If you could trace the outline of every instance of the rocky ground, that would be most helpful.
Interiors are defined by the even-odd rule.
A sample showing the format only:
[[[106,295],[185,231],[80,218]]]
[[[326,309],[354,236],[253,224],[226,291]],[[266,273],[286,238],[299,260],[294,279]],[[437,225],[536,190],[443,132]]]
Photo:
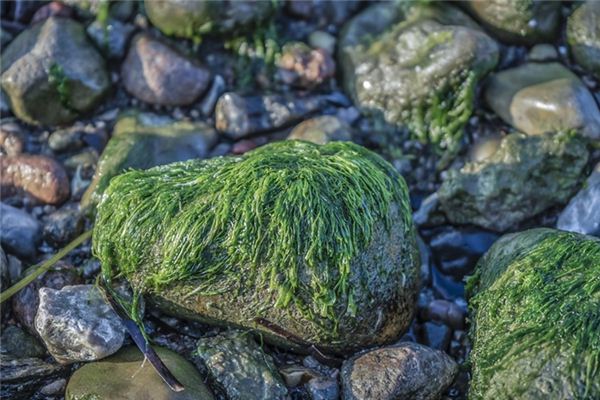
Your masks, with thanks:
[[[1,397],[20,399],[380,399],[457,399],[474,398],[497,399],[511,386],[523,391],[507,398],[593,399],[600,395],[599,378],[577,370],[579,384],[571,386],[561,368],[570,362],[554,358],[543,368],[534,364],[538,352],[508,363],[516,371],[526,362],[536,384],[489,375],[490,346],[502,350],[502,339],[486,339],[484,328],[531,319],[544,318],[524,307],[506,311],[489,295],[490,277],[481,272],[508,256],[506,271],[530,267],[501,235],[539,227],[556,228],[581,234],[565,237],[555,231],[530,231],[513,240],[547,251],[546,260],[564,248],[588,258],[554,262],[577,269],[582,262],[591,269],[589,283],[573,282],[588,291],[574,302],[598,324],[599,257],[593,237],[600,237],[600,7],[598,2],[419,2],[415,3],[298,1],[226,2],[64,0],[48,2],[18,0],[2,3],[0,137],[1,231],[0,286],[3,291],[29,273],[27,268],[45,260],[97,223],[130,214],[127,208],[118,217],[104,211],[110,179],[128,169],[145,169],[178,161],[236,155],[289,138],[322,144],[350,140],[384,157],[407,182],[412,219],[418,232],[413,241],[411,218],[399,208],[393,214],[392,241],[376,229],[379,248],[364,249],[359,265],[375,288],[405,288],[396,298],[387,292],[370,304],[357,301],[357,314],[376,327],[371,335],[342,324],[346,336],[326,355],[319,350],[322,336],[313,335],[301,316],[287,317],[275,307],[264,315],[282,324],[287,343],[274,345],[264,325],[256,335],[192,319],[199,314],[220,320],[248,306],[235,292],[215,306],[218,312],[194,309],[167,289],[161,299],[145,299],[143,324],[159,355],[187,390],[177,393],[168,388],[136,349],[121,320],[103,299],[95,281],[108,257],[87,241],[2,305],[2,329],[0,351]],[[590,346],[558,342],[564,353],[600,358],[600,337],[574,317],[572,324]],[[401,277],[369,271],[380,247],[398,256],[408,273]],[[546,290],[529,281],[525,295],[511,286],[502,290],[544,305]],[[268,288],[256,287],[253,306],[269,309],[275,300]],[[380,318],[408,328],[390,338],[382,331]],[[135,205],[134,189],[111,197],[111,203]],[[498,311],[498,320],[484,313],[486,303]],[[465,278],[476,273],[475,284],[465,292]],[[567,287],[563,309],[569,311],[572,290]],[[224,320],[248,328],[248,322],[230,316]],[[544,376],[555,386],[543,388]],[[541,398],[535,388],[551,391]],[[182,304],[165,308],[164,300]],[[476,336],[474,356],[467,362]]]

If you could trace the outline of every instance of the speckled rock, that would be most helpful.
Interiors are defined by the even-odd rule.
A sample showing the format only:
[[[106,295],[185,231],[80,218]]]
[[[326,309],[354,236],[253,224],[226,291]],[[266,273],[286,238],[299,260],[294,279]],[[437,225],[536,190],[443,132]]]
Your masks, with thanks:
[[[458,366],[448,355],[443,352],[431,349],[425,346],[409,342],[403,342],[397,345],[373,350],[354,357],[344,362],[341,373],[342,378],[343,394],[345,400],[436,400],[452,382],[458,371]]]
[[[101,56],[89,42],[84,29],[79,23],[67,18],[52,17],[25,30],[2,52],[3,59],[0,80],[2,88],[9,96],[13,113],[21,119],[31,124],[54,125],[64,124],[74,120],[81,114],[93,109],[107,93],[111,85],[110,79]]]
[[[2,228],[0,231],[0,240],[4,249],[21,257],[30,258],[36,254],[36,248],[41,238],[41,227],[37,220],[28,213],[22,210],[0,202],[0,224]]]
[[[308,141],[319,144],[324,144],[333,141],[347,141],[352,139],[352,128],[346,123],[339,118],[332,116],[320,116],[306,120],[296,126],[287,138],[291,140],[294,139]]]
[[[0,386],[0,397],[4,399],[19,400],[31,400],[35,391],[59,377],[67,374],[66,369],[59,365],[49,363],[37,358],[15,358],[8,355],[0,354],[0,374],[2,377],[2,383]]]
[[[83,232],[84,224],[83,216],[78,209],[71,207],[64,207],[49,215],[44,222],[43,236],[50,243],[58,247],[66,244]]]
[[[5,122],[0,124],[0,154],[12,156],[17,155],[22,153],[24,146],[24,135],[18,124],[9,120]]]
[[[569,202],[558,218],[557,225],[558,229],[590,235],[600,236],[600,164],[597,164],[591,175],[585,183],[583,187]]]
[[[227,396],[231,400],[270,400],[285,399],[287,395],[287,390],[280,376],[270,355],[264,353],[254,340],[250,332],[230,331],[214,337],[202,338],[198,341],[196,354],[207,369],[212,380]]]
[[[88,26],[86,30],[91,39],[96,45],[108,58],[117,59],[122,59],[125,54],[129,40],[135,29],[133,25],[128,24],[112,18],[110,18],[104,23],[97,19]]]
[[[286,84],[310,89],[321,84],[335,75],[335,63],[330,54],[326,50],[320,49],[313,49],[301,42],[292,42],[285,45],[282,49],[282,53],[278,63],[278,77]]]
[[[567,21],[567,41],[571,53],[576,62],[598,79],[600,79],[600,2],[596,1],[587,1],[576,8]]]

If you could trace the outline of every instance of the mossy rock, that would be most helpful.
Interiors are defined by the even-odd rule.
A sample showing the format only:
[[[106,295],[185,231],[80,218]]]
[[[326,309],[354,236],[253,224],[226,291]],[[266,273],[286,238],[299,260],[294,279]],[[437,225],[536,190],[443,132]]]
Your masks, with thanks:
[[[412,318],[418,283],[418,255],[406,184],[392,166],[374,153],[350,142],[333,142],[322,146],[302,141],[284,141],[267,145],[238,157],[223,157],[172,164],[143,171],[129,171],[113,179],[99,204],[93,238],[94,254],[101,260],[104,276],[125,276],[137,291],[143,292],[164,310],[176,315],[209,323],[255,329],[267,339],[284,346],[295,347],[294,343],[267,326],[267,321],[308,342],[322,347],[327,351],[342,351],[393,341],[406,330]]]
[[[572,55],[576,62],[598,79],[600,79],[600,2],[596,1],[588,1],[576,8],[567,21],[567,41]]]
[[[355,17],[346,24],[340,36],[338,59],[342,68],[344,88],[364,111],[382,115],[387,122],[407,128],[420,140],[434,144],[437,149],[455,153],[462,137],[464,126],[472,113],[474,90],[479,79],[496,65],[499,51],[496,43],[478,28],[472,20],[459,10],[450,5],[441,3],[430,4],[404,3],[399,2],[373,5]]]
[[[498,240],[479,262],[475,275],[468,281],[472,321],[470,333],[473,345],[470,357],[472,376],[469,398],[475,400],[481,399],[500,400],[517,399],[538,400],[600,399],[600,269],[600,239],[589,236],[544,228],[539,228],[504,236]]]
[[[467,163],[459,170],[450,170],[438,192],[440,206],[450,221],[456,224],[473,224],[496,231],[503,231],[516,228],[519,223],[538,214],[554,205],[566,203],[578,188],[589,156],[585,139],[574,133],[544,134],[531,137],[521,133],[513,133],[504,137],[495,153],[481,161]]]

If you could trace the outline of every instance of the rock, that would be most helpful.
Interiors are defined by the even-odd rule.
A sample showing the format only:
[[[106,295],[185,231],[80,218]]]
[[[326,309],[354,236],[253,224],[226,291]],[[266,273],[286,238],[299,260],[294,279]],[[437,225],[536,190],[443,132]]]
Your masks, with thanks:
[[[222,390],[226,393],[228,400],[258,400],[283,399],[287,398],[287,390],[281,377],[277,372],[273,359],[258,346],[250,334],[238,331],[230,331],[213,337],[201,338],[198,342],[197,355],[208,370],[211,380]]]
[[[519,133],[513,133],[503,138],[500,147],[494,155],[480,162],[470,162],[459,170],[449,170],[438,192],[440,207],[452,224],[473,224],[495,231],[504,231],[515,227],[524,220],[540,213],[553,205],[565,203],[577,189],[582,171],[587,162],[588,156],[585,141],[574,134],[566,133],[529,136]]]
[[[586,1],[582,5],[578,6],[568,19],[566,31],[567,41],[571,54],[576,62],[598,79],[600,78],[600,3],[593,1]]]
[[[43,233],[44,237],[49,243],[59,247],[66,244],[83,232],[84,224],[83,215],[76,208],[70,207],[65,207],[54,212],[48,216],[44,222],[44,228]]]
[[[502,135],[498,134],[491,134],[493,135],[484,136],[477,138],[469,149],[468,157],[469,161],[476,162],[485,160],[494,154],[498,149],[502,141]]]
[[[341,370],[343,393],[344,400],[376,399],[381,400],[437,400],[452,382],[458,371],[458,366],[449,356],[442,352],[412,342],[403,342],[397,345],[373,350],[354,357],[344,362]]]
[[[66,18],[51,17],[44,22],[28,28],[12,41],[2,54],[3,60],[0,79],[2,88],[9,96],[13,113],[26,122],[38,125],[56,125],[65,124],[77,118],[80,114],[91,110],[101,101],[110,88],[110,79],[101,56],[88,41],[83,27],[78,23]]]
[[[7,197],[26,194],[36,201],[46,204],[59,205],[66,201],[69,196],[69,179],[63,167],[56,161],[49,157],[41,155],[35,155],[22,154],[15,156],[4,156],[0,157],[0,189],[2,196]]]
[[[588,235],[600,236],[600,164],[597,164],[594,170],[583,187],[569,202],[558,218],[557,224],[557,228],[562,230],[580,233]]]
[[[349,21],[341,33],[338,54],[338,62],[343,72],[343,85],[354,101],[363,111],[382,116],[389,123],[408,128],[420,140],[434,144],[439,149],[456,152],[462,135],[462,129],[471,115],[473,95],[477,81],[497,64],[499,51],[496,43],[485,34],[465,15],[451,5],[440,3],[405,5],[393,3],[373,5]]]
[[[217,103],[215,111],[215,127],[221,132],[234,139],[238,139],[253,134],[272,130],[283,127],[301,119],[309,114],[320,110],[329,102],[325,96],[301,97],[295,97],[279,95],[251,96],[244,97],[235,93],[229,92],[222,95]]]
[[[205,123],[197,122],[175,121],[168,117],[149,113],[140,113],[133,110],[122,114],[119,118],[113,130],[112,136],[100,158],[93,181],[87,190],[82,200],[82,207],[87,207],[96,203],[108,185],[111,178],[129,168],[144,169],[159,165],[195,158],[205,158],[217,140],[217,134],[214,129]]]
[[[92,285],[80,285],[76,286],[67,286],[59,290],[44,287],[39,290],[39,305],[35,321],[35,328],[51,354],[59,362],[65,364],[82,361],[92,361],[106,357],[118,351],[122,345],[125,337],[124,326],[121,320],[105,301],[97,288]]]
[[[131,36],[135,29],[133,25],[128,24],[112,18],[108,18],[104,23],[97,19],[88,26],[86,30],[88,35],[95,44],[108,58],[115,59],[121,59],[124,57],[127,45]]]
[[[328,27],[342,25],[360,6],[360,1],[353,0],[345,1],[336,1],[306,0],[290,0],[285,3],[287,11],[294,16],[309,20],[314,20],[319,27]]]
[[[43,21],[53,16],[58,17],[71,18],[73,15],[73,9],[59,1],[53,1],[41,7],[36,11],[31,19],[31,24],[35,24]]]
[[[429,303],[423,313],[422,318],[428,320],[445,324],[457,330],[463,330],[465,326],[466,311],[455,303],[446,300],[436,299]]]
[[[40,225],[35,218],[26,212],[0,202],[0,225],[2,228],[0,231],[0,241],[4,249],[21,257],[28,258],[33,258],[36,253],[36,248],[41,238],[41,230]]]
[[[452,330],[446,325],[441,323],[433,322],[426,322],[422,325],[422,329],[420,333],[420,341],[433,349],[440,350],[446,352],[450,343],[452,335]]]
[[[254,329],[266,340],[292,349],[299,346],[277,332],[273,325],[325,351],[338,352],[396,340],[408,327],[413,315],[419,272],[418,254],[405,184],[393,167],[375,154],[351,142],[334,142],[321,146],[303,141],[279,141],[262,146],[241,156],[189,161],[144,171],[127,172],[112,180],[99,205],[94,232],[94,253],[99,257],[105,274],[123,274],[133,286],[142,290],[166,313],[208,323]],[[313,235],[298,234],[304,228]]]
[[[43,386],[40,390],[40,393],[47,396],[58,395],[64,393],[64,389],[67,381],[63,378],[60,378]]]
[[[484,93],[485,99],[491,109],[499,115],[505,122],[530,135],[535,135],[547,132],[556,132],[574,129],[578,130],[584,135],[594,139],[600,139],[600,111],[592,95],[580,79],[560,63],[528,63],[517,67],[499,72],[491,76]]]
[[[321,84],[331,78],[335,75],[335,63],[329,52],[322,49],[312,49],[304,43],[300,42],[290,42],[283,46],[281,56],[278,62],[278,78],[286,84],[304,88],[313,88]]]
[[[600,239],[590,236],[544,228],[539,228],[502,236],[481,260],[467,287],[472,321],[470,336],[473,348],[470,354],[472,376],[469,399],[527,398],[563,400],[581,398],[591,399],[600,398],[600,382],[597,378],[598,349],[595,344],[600,343],[599,319],[600,289],[598,282],[600,275]]]
[[[208,32],[225,33],[234,33],[244,31],[250,31],[255,26],[259,24],[271,14],[273,8],[271,2],[241,1],[219,1],[219,2],[200,0],[145,0],[144,5],[146,13],[152,24],[165,34],[197,40]]]
[[[3,122],[0,126],[0,154],[5,155],[14,156],[22,153],[24,146],[23,134],[19,126],[15,123],[7,122]]]
[[[308,141],[318,144],[325,144],[334,141],[350,141],[352,138],[352,128],[346,123],[340,119],[334,116],[321,116],[305,120],[294,128],[288,137],[289,140],[295,139]]]
[[[81,149],[87,145],[100,152],[104,147],[108,139],[105,130],[102,128],[97,128],[90,124],[85,125],[77,123],[74,125],[65,129],[60,129],[52,132],[48,138],[48,144],[51,149],[58,153],[69,152]]]
[[[316,48],[322,49],[333,55],[335,53],[336,41],[337,41],[336,37],[324,31],[313,31],[308,38],[308,42],[311,47]]]
[[[16,358],[37,358],[35,357],[43,358],[46,354],[45,348],[32,336],[28,334],[15,325],[11,325],[4,328],[2,334],[0,348],[2,348],[3,352],[7,352]]]
[[[0,245],[0,292],[2,292],[9,287],[11,283],[9,273],[9,267],[8,260],[4,251]]]
[[[210,72],[194,60],[188,58],[179,52],[160,41],[153,38],[146,34],[138,34],[133,39],[126,58],[122,64],[121,73],[123,85],[128,92],[137,98],[148,103],[173,106],[191,104],[205,91],[209,83]]]
[[[8,265],[9,281],[11,285],[17,282],[21,276],[23,270],[22,263],[17,257],[8,254],[7,260],[8,258]]]
[[[553,42],[559,30],[561,16],[560,3],[531,0],[503,0],[483,1],[469,0],[466,6],[473,16],[479,21],[496,37],[503,41],[513,44],[532,44],[546,41]]]
[[[527,57],[529,61],[535,62],[556,61],[558,58],[558,53],[556,49],[553,45],[549,44],[537,44],[531,48]]]
[[[310,396],[311,400],[338,400],[340,397],[339,387],[337,382],[335,379],[319,378],[312,378],[305,386],[305,387]]]
[[[104,360],[87,364],[73,374],[67,386],[65,396],[66,400],[92,399],[97,400],[148,400],[214,400],[213,396],[203,382],[202,378],[192,364],[176,353],[163,348],[153,347],[157,354],[171,372],[186,388],[180,392],[175,392],[168,387],[156,372],[150,363],[144,359],[143,354],[135,347],[129,347]]]
[[[243,139],[234,144],[231,149],[232,154],[243,154],[257,147],[258,146],[256,142],[251,140]]]
[[[226,85],[225,81],[222,76],[216,75],[214,78],[211,86],[207,93],[202,100],[200,107],[201,112],[205,116],[212,116],[217,102],[220,96],[224,93],[226,89]]]
[[[0,374],[2,377],[2,384],[0,387],[0,397],[4,399],[19,400],[30,400],[35,391],[41,387],[53,381],[67,372],[64,367],[57,365],[48,363],[36,358],[26,358],[16,359],[8,355],[0,354]]]

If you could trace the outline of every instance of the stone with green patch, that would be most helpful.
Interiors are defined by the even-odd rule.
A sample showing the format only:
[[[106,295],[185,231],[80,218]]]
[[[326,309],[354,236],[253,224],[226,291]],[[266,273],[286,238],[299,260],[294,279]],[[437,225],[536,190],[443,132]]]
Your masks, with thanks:
[[[571,53],[576,62],[598,79],[600,79],[600,2],[596,1],[587,1],[575,9],[567,21],[567,41]]]
[[[256,329],[267,339],[287,347],[297,347],[289,338],[290,334],[330,351],[342,351],[392,341],[403,333],[412,319],[418,282],[418,258],[406,184],[392,166],[374,153],[350,142],[333,142],[322,146],[302,141],[283,141],[267,145],[238,157],[223,157],[172,164],[143,171],[130,171],[112,179],[99,205],[93,239],[94,254],[102,261],[104,275],[109,279],[120,276],[127,278],[138,292],[144,293],[164,310],[173,314],[210,323]],[[283,335],[267,327],[269,322],[288,332]]]
[[[563,400],[572,399],[600,399],[600,300],[600,239],[589,236],[543,228],[502,236],[478,263],[475,275],[469,279],[467,290],[470,300],[472,323],[470,334],[473,346],[470,356],[472,375],[469,398],[474,400],[543,399]]]

